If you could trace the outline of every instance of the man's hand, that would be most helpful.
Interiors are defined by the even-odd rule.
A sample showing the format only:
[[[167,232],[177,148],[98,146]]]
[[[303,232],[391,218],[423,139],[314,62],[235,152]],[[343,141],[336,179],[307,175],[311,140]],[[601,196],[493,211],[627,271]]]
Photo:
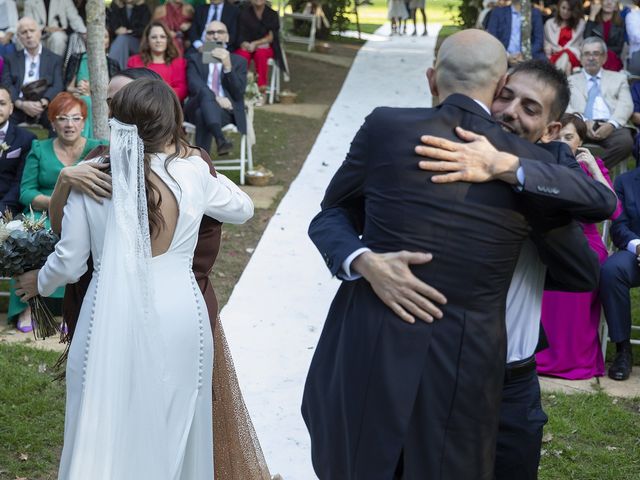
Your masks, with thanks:
[[[128,33],[129,32],[127,28],[125,26],[121,26],[116,29],[115,32],[118,35],[123,35]]]
[[[16,278],[16,295],[24,302],[38,295],[37,281],[39,269],[26,272]]]
[[[219,48],[212,49],[211,53],[212,57],[219,59],[221,61],[224,70],[229,71],[231,70],[231,61],[229,51],[224,48]]]
[[[403,320],[409,323],[415,323],[415,316],[428,323],[432,323],[434,318],[442,318],[442,313],[433,303],[445,304],[447,300],[440,292],[415,277],[408,266],[415,264],[425,264],[432,260],[432,254],[403,251],[390,253],[378,254],[371,252],[366,252],[358,256],[352,263],[352,269],[362,275],[371,285],[377,296],[397,315]]]
[[[26,114],[31,117],[38,117],[44,110],[44,108],[40,102],[36,101],[22,101],[19,108]]]
[[[615,129],[614,125],[610,123],[606,122],[607,123],[600,123],[598,128],[594,131],[594,138],[598,140],[603,140],[607,138]]]
[[[104,172],[110,167],[108,163],[85,162],[79,165],[67,167],[63,168],[60,174],[60,182],[80,191],[84,193],[100,204],[103,198],[110,198],[112,189],[110,175]]]
[[[60,27],[48,26],[44,28],[44,30],[45,32],[52,33],[64,31],[64,29]]]
[[[433,159],[420,161],[419,165],[420,169],[436,172],[452,172],[441,175],[435,175],[430,179],[435,183],[449,183],[460,181],[479,183],[498,179],[514,185],[517,183],[516,172],[519,165],[519,158],[506,152],[498,152],[484,136],[456,127],[456,133],[463,140],[470,143],[454,142],[443,138],[425,135],[420,138],[425,145],[416,146],[415,151],[419,155]]]
[[[216,97],[216,100],[218,104],[222,109],[227,110],[231,110],[234,108],[233,107],[229,98],[225,97]]]

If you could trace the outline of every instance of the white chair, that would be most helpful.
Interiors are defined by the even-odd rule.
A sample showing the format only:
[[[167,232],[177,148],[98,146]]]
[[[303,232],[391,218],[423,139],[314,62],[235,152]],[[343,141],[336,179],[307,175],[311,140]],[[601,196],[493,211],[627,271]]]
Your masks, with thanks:
[[[245,174],[247,170],[253,169],[252,146],[250,145],[246,134],[242,134],[240,141],[240,154],[239,158],[233,159],[217,160],[213,160],[213,164],[217,171],[229,171],[236,170],[240,172],[240,184],[245,185]],[[227,124],[222,130],[228,133],[238,133],[237,127],[233,124]]]
[[[281,28],[282,36],[286,41],[297,43],[308,44],[307,51],[312,51],[315,46],[315,40],[317,27],[318,23],[323,21],[324,16],[320,6],[314,7],[311,2],[307,3],[303,12],[294,12],[291,4],[287,1],[282,10]],[[301,36],[292,34],[287,23],[288,18],[293,24],[297,21],[310,22],[310,31],[308,37]],[[286,12],[288,6],[291,10],[291,13]],[[324,20],[326,23],[326,18]]]
[[[280,94],[280,82],[281,72],[280,68],[274,58],[270,58],[268,61],[268,65],[271,69],[270,83],[268,93],[268,103],[273,104],[278,98]]]

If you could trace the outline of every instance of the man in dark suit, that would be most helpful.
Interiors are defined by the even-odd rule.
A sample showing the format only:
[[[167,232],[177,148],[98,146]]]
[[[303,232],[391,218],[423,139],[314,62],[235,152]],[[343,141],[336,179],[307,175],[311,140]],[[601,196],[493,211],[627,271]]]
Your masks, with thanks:
[[[614,187],[622,206],[622,212],[618,218],[613,221],[610,232],[614,244],[619,250],[611,255],[602,266],[600,286],[600,297],[608,326],[610,340],[616,343],[616,354],[613,362],[608,371],[609,378],[620,381],[628,379],[631,372],[633,363],[631,342],[631,311],[630,288],[640,286],[640,168],[636,169],[616,177]]]
[[[15,52],[5,58],[5,63],[2,73],[2,85],[6,86],[10,92],[15,107],[11,119],[18,123],[25,122],[38,123],[50,129],[50,123],[47,117],[46,110],[49,103],[64,88],[62,80],[62,59],[41,45],[41,30],[33,19],[26,17],[19,19],[17,33],[19,38],[24,47],[23,51]],[[22,89],[26,85],[44,78],[48,83],[47,87],[37,100],[28,100],[23,98]]]
[[[191,27],[188,32],[188,37],[192,45],[193,49],[200,51],[204,41],[211,40],[206,38],[206,27],[213,21],[219,21],[226,25],[228,33],[227,47],[229,51],[233,51],[239,46],[236,44],[237,34],[237,24],[240,11],[238,7],[224,0],[212,0],[210,5],[197,5]]]
[[[512,66],[523,60],[521,49],[521,29],[522,17],[520,0],[512,1],[511,6],[496,7],[490,12],[487,24],[486,30],[498,39],[503,45],[509,56],[509,65]],[[543,44],[544,33],[542,16],[540,11],[536,8],[531,8],[531,50],[532,58],[537,59],[545,59]]]
[[[431,174],[419,171],[413,148],[420,135],[426,133],[455,140],[452,126],[475,129],[517,157],[555,162],[547,152],[502,130],[483,105],[490,104],[506,69],[506,55],[497,40],[482,32],[467,30],[448,38],[440,49],[435,70],[427,72],[432,92],[445,100],[437,109],[377,109],[370,115],[351,145],[348,157],[330,184],[322,204],[323,209],[366,207],[362,237],[368,248],[381,253],[400,250],[433,252],[432,262],[414,267],[415,276],[443,293],[449,301],[442,308],[443,320],[433,323],[400,321],[391,309],[387,309],[369,284],[362,280],[342,284],[331,308],[307,377],[302,411],[311,435],[313,464],[320,479],[389,479],[395,475],[410,478],[492,479],[501,391],[504,379],[505,356],[504,313],[507,289],[522,243],[530,231],[521,200],[515,190],[503,183],[436,185],[430,181]],[[527,179],[552,196],[560,196],[562,186],[555,176],[544,175],[537,161],[527,163]]]
[[[0,214],[4,214],[8,210],[14,215],[20,212],[19,195],[20,185],[25,159],[31,148],[31,142],[36,138],[34,134],[16,125],[14,121],[8,120],[13,110],[13,105],[9,91],[6,87],[0,86]]]
[[[573,222],[546,232],[534,232],[532,241],[523,245],[507,296],[506,319],[508,354],[500,415],[495,472],[496,480],[537,479],[543,428],[547,418],[542,408],[534,354],[537,344],[543,289],[578,291],[591,291],[597,288],[599,269],[598,259],[588,244],[580,226]],[[509,77],[503,90],[491,107],[492,114],[511,131],[532,142],[540,141],[554,156],[559,164],[575,169],[576,173],[549,165],[554,175],[566,175],[566,186],[560,195],[565,201],[564,211],[571,215],[575,212],[594,221],[604,218],[615,206],[615,197],[611,191],[590,180],[581,170],[564,144],[557,142],[546,143],[556,137],[559,125],[558,118],[563,112],[569,100],[569,89],[566,77],[548,62],[530,61],[518,65]],[[429,261],[427,254],[414,252],[397,252],[385,254],[370,253],[359,261],[367,272],[366,277],[382,300],[401,317],[415,316],[426,321],[441,313],[433,303],[443,303],[442,295],[412,275],[409,264]],[[358,237],[359,212],[336,208],[323,211],[315,217],[309,230],[310,236],[320,251],[338,265],[337,275],[343,279],[352,280],[358,277],[358,256],[370,251]],[[428,141],[443,148],[441,152],[428,151],[435,157],[462,164],[469,160],[471,152],[464,158],[451,156],[459,146],[478,148],[472,144],[450,144],[442,139]],[[479,152],[487,166],[499,163],[496,153],[486,145]],[[544,202],[546,195],[536,190],[522,190],[523,197],[536,196]],[[352,253],[343,247],[351,244]]]
[[[189,94],[189,99],[185,107],[185,117],[196,125],[196,145],[209,152],[212,136],[216,142],[218,155],[228,154],[234,145],[224,137],[222,127],[230,123],[234,124],[243,135],[247,130],[244,97],[246,86],[247,64],[245,59],[237,55],[229,53],[225,48],[217,48],[212,51],[212,56],[218,60],[212,63],[203,64],[202,53],[194,52],[187,55],[187,71]],[[224,23],[212,20],[207,26],[206,36],[207,40],[227,43],[230,38]]]

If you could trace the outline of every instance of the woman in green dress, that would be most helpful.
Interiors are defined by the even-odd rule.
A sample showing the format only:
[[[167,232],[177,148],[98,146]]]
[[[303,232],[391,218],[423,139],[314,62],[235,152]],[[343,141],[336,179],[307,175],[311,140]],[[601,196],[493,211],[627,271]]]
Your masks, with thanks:
[[[25,213],[32,209],[37,219],[48,209],[51,194],[62,169],[76,164],[97,146],[106,143],[105,141],[86,138],[81,135],[84,128],[87,115],[87,104],[69,92],[61,92],[49,103],[48,116],[57,138],[42,140],[34,140],[31,150],[26,159],[21,185],[20,201],[25,207]],[[17,326],[22,332],[31,330],[30,308],[16,296],[12,285],[8,314],[10,320],[19,315]],[[60,288],[50,298],[62,299],[64,292],[64,288]]]

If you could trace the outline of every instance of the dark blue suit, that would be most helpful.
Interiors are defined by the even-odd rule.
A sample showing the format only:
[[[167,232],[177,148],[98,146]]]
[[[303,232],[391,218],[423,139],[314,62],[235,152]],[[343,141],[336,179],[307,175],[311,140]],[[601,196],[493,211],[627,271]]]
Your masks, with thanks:
[[[612,223],[610,234],[614,244],[619,250],[606,260],[602,267],[600,285],[600,296],[609,329],[609,336],[612,342],[621,342],[630,339],[631,315],[630,288],[640,286],[640,268],[635,254],[626,249],[629,242],[640,238],[640,169],[636,168],[630,172],[621,175],[615,179],[614,187],[622,206],[622,214]]]
[[[378,298],[364,279],[342,284],[332,304],[306,382],[302,410],[312,441],[312,458],[315,471],[322,480],[392,479],[401,455],[405,478],[493,479],[497,427],[505,363],[504,315],[506,294],[522,241],[529,235],[530,223],[525,220],[523,201],[534,194],[556,205],[572,190],[555,175],[543,172],[539,162],[556,163],[549,153],[502,130],[474,101],[461,95],[452,95],[435,109],[376,109],[355,137],[346,160],[327,189],[321,212],[330,216],[321,227],[315,218],[309,232],[331,238],[321,251],[330,270],[336,273],[345,257],[364,244],[378,253],[401,250],[433,252],[433,262],[412,268],[416,276],[443,292],[450,301],[443,308],[444,318],[432,324],[402,322]],[[502,183],[436,185],[430,182],[430,173],[418,170],[414,149],[422,133],[456,139],[451,125],[459,125],[486,135],[499,148],[533,160],[522,160],[527,180],[522,195]],[[346,235],[336,235],[345,209],[353,216]],[[587,218],[594,207],[588,205],[579,212]],[[609,215],[616,204],[607,207],[601,216]],[[564,167],[547,165],[551,170]]]
[[[512,28],[512,14],[510,6],[496,7],[490,12],[486,30],[494,36],[504,45],[505,49],[508,47]],[[537,59],[546,59],[543,49],[543,40],[544,34],[542,16],[540,12],[537,8],[532,8],[531,21],[531,48],[532,58]]]
[[[32,141],[36,138],[34,134],[27,130],[16,126],[14,122],[10,121],[4,142],[9,146],[8,150],[0,153],[0,213],[4,213],[8,209],[14,214],[20,213],[22,209],[19,203],[20,185],[25,159],[31,148]]]

